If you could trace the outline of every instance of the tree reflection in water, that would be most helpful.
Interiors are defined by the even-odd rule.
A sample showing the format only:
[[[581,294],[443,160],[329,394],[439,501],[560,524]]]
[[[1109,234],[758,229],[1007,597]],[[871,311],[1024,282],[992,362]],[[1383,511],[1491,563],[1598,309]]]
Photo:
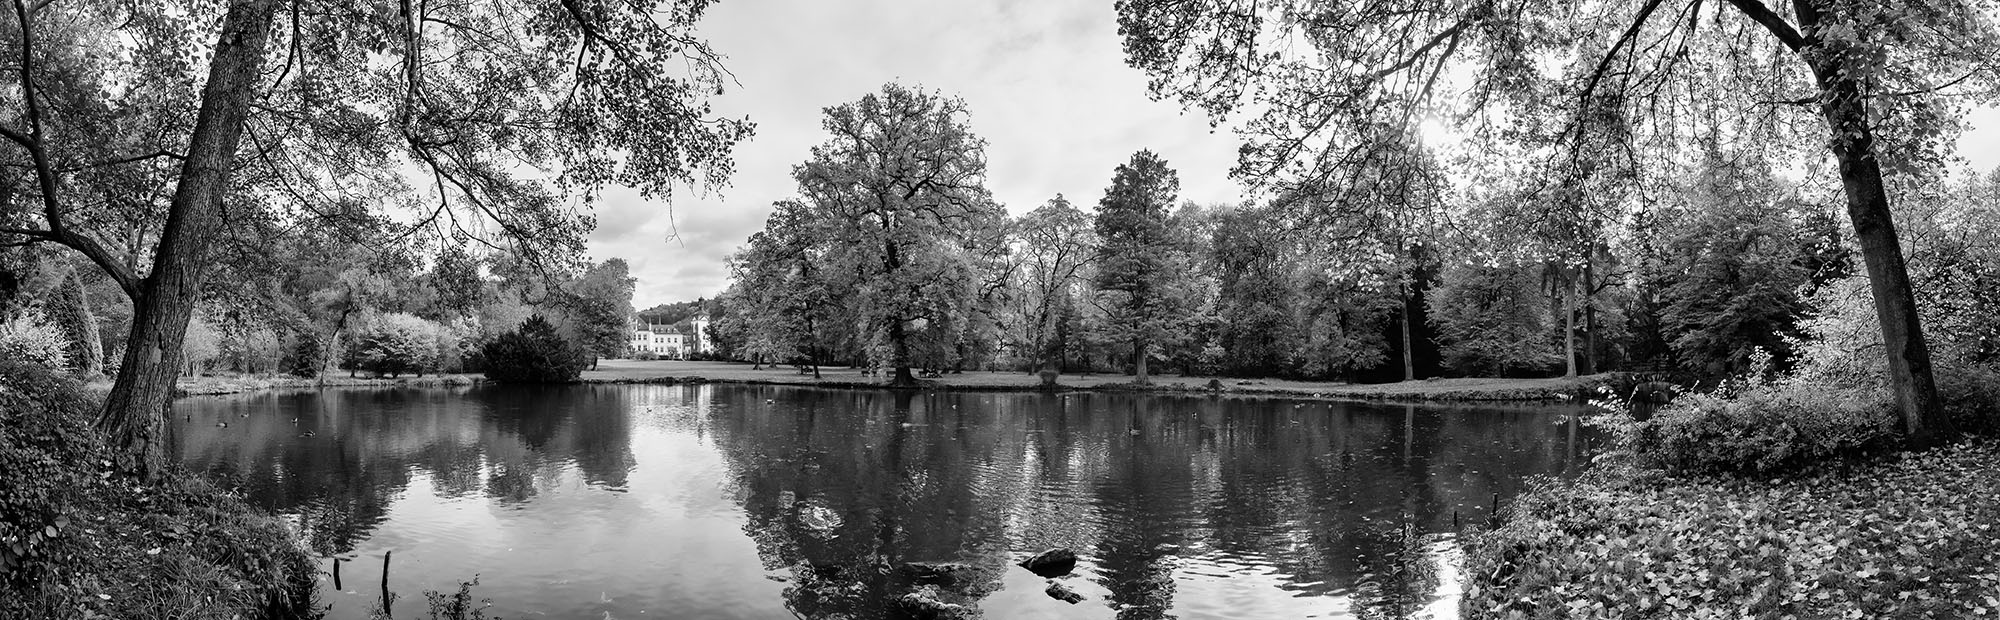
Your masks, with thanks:
[[[550,518],[636,519],[645,513],[589,513],[644,508],[555,492],[559,485],[579,483],[597,491],[708,494],[753,543],[755,557],[709,559],[720,573],[745,570],[783,580],[783,606],[803,618],[901,618],[955,606],[963,617],[1030,615],[1054,606],[1096,618],[1345,615],[1373,618],[1417,617],[1453,579],[1445,561],[1455,523],[1483,523],[1493,499],[1513,497],[1529,474],[1574,474],[1595,440],[1549,407],[1453,409],[1209,396],[900,392],[711,385],[342,390],[183,400],[178,449],[187,466],[232,478],[252,502],[292,515],[316,552],[328,555],[352,554],[411,492],[485,502],[499,509],[554,504]],[[634,456],[635,431],[672,434],[680,450],[713,451],[724,489],[678,487]],[[1087,597],[1077,608],[1041,594],[1041,581],[1013,563],[1049,546],[1075,550],[1083,560],[1063,585]],[[580,583],[646,580],[579,555]],[[495,584],[517,566],[473,568]],[[674,532],[648,532],[671,546]]]
[[[1276,571],[1282,588],[1304,596],[1345,596],[1351,613],[1365,617],[1410,617],[1433,602],[1440,580],[1435,549],[1454,523],[1484,520],[1491,495],[1510,496],[1520,487],[1519,472],[1561,472],[1580,456],[1546,410],[1453,412],[1436,409],[1230,398],[1186,398],[1116,394],[1025,395],[845,392],[764,386],[721,401],[710,418],[718,448],[726,455],[765,568],[785,575],[789,609],[805,618],[901,617],[910,593],[965,607],[972,616],[1019,558],[1051,546],[1074,548],[1085,558],[1080,570],[1119,619],[1173,618],[1178,584],[1194,579]],[[917,578],[941,563],[962,563],[964,576],[939,589]]]

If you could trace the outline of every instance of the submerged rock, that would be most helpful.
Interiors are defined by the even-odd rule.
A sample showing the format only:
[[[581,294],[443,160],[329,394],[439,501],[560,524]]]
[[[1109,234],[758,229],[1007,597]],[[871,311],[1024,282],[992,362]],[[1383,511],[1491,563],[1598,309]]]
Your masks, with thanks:
[[[926,620],[959,620],[973,617],[972,608],[962,605],[941,600],[941,592],[934,586],[923,586],[911,592],[904,594],[896,599],[897,606],[911,617]]]
[[[1020,566],[1040,576],[1047,578],[1057,577],[1069,574],[1074,568],[1078,560],[1077,556],[1073,551],[1063,548],[1052,548],[1043,551],[1019,563]]]
[[[899,572],[913,584],[935,586],[948,590],[958,590],[974,582],[973,568],[967,564],[956,562],[910,562],[899,567]]]
[[[1077,593],[1060,583],[1051,581],[1045,591],[1052,598],[1072,604],[1076,604],[1082,602],[1085,597]]]

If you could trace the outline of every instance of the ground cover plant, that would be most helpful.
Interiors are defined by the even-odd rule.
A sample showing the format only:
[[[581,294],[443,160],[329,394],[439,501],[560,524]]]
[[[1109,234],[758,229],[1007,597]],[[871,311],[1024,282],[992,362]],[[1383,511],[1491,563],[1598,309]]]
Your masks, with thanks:
[[[1571,482],[1546,481],[1522,497],[1500,529],[1470,537],[1465,568],[1469,580],[1461,608],[1466,618],[1966,618],[2000,616],[2000,445],[1989,441],[1821,467],[1815,472],[1775,480],[1718,475],[1682,479],[1628,467],[1608,467]]]
[[[77,382],[40,367],[0,359],[0,618],[239,618],[295,616],[310,607],[300,596],[311,591],[315,565],[290,531],[277,519],[255,512],[236,497],[196,476],[174,470],[150,482],[116,471],[89,423],[102,403]]]

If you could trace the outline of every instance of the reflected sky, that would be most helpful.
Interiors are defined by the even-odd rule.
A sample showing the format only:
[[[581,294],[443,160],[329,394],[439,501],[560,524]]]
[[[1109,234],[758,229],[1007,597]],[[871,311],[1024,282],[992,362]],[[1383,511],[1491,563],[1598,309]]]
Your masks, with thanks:
[[[1449,408],[1206,396],[849,391],[776,386],[688,385],[599,385],[319,391],[188,398],[176,404],[175,448],[189,467],[228,480],[252,502],[287,515],[323,561],[322,597],[334,618],[364,618],[380,598],[384,553],[398,618],[421,612],[424,589],[448,590],[476,574],[495,614],[507,617],[904,618],[936,603],[962,606],[970,618],[1454,618],[1456,525],[1484,522],[1495,498],[1505,502],[1535,474],[1573,475],[1599,440],[1557,407]],[[1050,546],[1072,548],[1082,557],[1074,574],[1056,581],[1085,598],[1073,606],[1044,593],[1049,583],[1013,563]]]

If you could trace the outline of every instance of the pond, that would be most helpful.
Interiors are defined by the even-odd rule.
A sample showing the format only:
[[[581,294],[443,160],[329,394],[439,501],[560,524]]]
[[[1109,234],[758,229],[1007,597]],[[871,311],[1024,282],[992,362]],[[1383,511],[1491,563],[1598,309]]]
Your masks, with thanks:
[[[321,601],[334,619],[366,618],[382,597],[385,562],[394,618],[423,617],[425,590],[449,591],[477,576],[473,594],[505,618],[910,618],[910,605],[958,604],[986,618],[1220,618],[1455,617],[1457,528],[1482,522],[1538,474],[1571,475],[1585,465],[1599,440],[1563,407],[1434,407],[1237,397],[1084,393],[898,392],[709,384],[355,389],[188,398],[177,402],[175,448],[188,467],[232,481],[251,502],[287,516],[322,559]],[[1073,605],[1048,594],[1049,582],[1015,563],[1052,546],[1072,549],[1081,557],[1073,573],[1053,581],[1083,598]]]

